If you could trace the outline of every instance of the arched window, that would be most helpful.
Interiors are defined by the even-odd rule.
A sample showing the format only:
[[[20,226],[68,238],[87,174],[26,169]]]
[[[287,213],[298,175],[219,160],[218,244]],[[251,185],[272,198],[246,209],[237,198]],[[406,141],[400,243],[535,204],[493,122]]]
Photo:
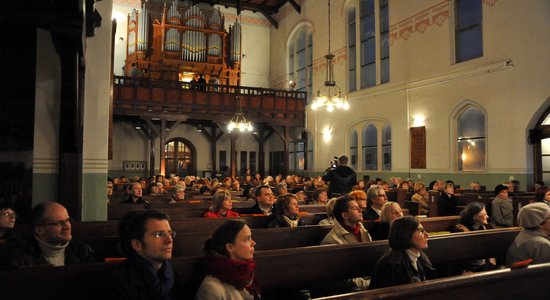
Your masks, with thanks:
[[[358,135],[356,130],[352,130],[350,134],[350,167],[354,169],[357,169],[357,165],[358,147]]]
[[[357,77],[356,70],[357,72],[356,61],[356,11],[355,7],[350,7],[348,10],[348,55],[349,59],[348,64],[348,68],[349,76],[348,74],[349,88],[349,92],[352,92],[356,90],[356,75]]]
[[[391,170],[392,155],[391,144],[391,125],[386,124],[383,128],[382,135],[382,148],[383,166],[383,170]]]
[[[457,128],[458,164],[458,171],[478,171],[485,170],[486,143],[485,138],[485,115],[480,110],[473,107],[469,107],[460,114],[457,120]]]
[[[167,142],[165,145],[165,174],[176,174],[179,176],[195,175],[196,171],[196,159],[195,154],[196,152],[194,146],[188,140],[181,138],[177,138]]]
[[[312,32],[311,27],[304,25],[294,33],[290,40],[288,50],[289,59],[288,61],[289,79],[296,82],[295,90],[300,91],[304,91],[311,95],[312,93],[312,67],[313,53]]]
[[[376,126],[372,124],[368,124],[363,130],[363,134],[362,138],[363,142],[362,148],[363,152],[363,169],[368,170],[377,170],[378,166],[377,161],[377,130]]]
[[[375,37],[376,33],[375,10],[375,0],[360,0],[360,42],[361,64],[361,88],[367,88],[376,85],[376,42]]]

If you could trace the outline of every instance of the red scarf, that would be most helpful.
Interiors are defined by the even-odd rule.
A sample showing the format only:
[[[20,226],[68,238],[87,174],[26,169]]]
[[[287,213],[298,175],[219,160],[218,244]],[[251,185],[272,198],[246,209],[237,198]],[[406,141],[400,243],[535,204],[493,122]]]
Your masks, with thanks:
[[[346,225],[343,225],[344,229],[353,234],[358,241],[361,242],[362,242],[361,234],[360,230],[360,226],[358,222],[354,228],[353,228]]]
[[[259,299],[259,295],[255,280],[254,273],[256,264],[254,260],[245,260],[233,259],[223,256],[206,257],[206,272],[211,275],[217,278],[221,281],[235,286],[238,290],[245,288],[249,291],[250,294],[254,296],[254,299]]]

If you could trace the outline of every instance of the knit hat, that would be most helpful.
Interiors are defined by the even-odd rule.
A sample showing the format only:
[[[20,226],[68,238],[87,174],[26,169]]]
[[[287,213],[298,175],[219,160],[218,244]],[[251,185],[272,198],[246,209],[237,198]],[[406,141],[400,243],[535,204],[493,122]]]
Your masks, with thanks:
[[[521,227],[528,228],[535,228],[544,222],[550,212],[550,207],[546,203],[540,202],[529,204],[521,208],[518,214],[518,222]]]

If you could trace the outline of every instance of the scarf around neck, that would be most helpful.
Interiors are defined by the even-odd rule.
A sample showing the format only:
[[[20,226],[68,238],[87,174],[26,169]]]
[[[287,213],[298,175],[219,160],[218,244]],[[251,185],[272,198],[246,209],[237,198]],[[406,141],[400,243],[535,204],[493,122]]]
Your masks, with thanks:
[[[232,285],[240,290],[246,288],[250,294],[254,296],[255,299],[259,299],[254,274],[256,265],[254,260],[243,260],[230,258],[220,255],[215,256],[210,256],[205,259],[206,267],[206,272],[216,278],[225,283]]]
[[[158,299],[167,300],[172,299],[171,294],[174,282],[174,273],[170,261],[165,261],[157,272],[151,263],[139,255],[133,254],[128,258],[138,270],[143,279],[146,286],[150,292],[154,299]]]
[[[360,230],[360,226],[358,222],[355,227],[351,227],[346,225],[342,225],[346,231],[352,233],[359,242],[362,242],[361,234]]]
[[[43,258],[50,263],[55,266],[64,266],[65,256],[65,250],[69,243],[69,242],[57,245],[51,244],[41,240],[38,236],[34,236],[41,250]]]

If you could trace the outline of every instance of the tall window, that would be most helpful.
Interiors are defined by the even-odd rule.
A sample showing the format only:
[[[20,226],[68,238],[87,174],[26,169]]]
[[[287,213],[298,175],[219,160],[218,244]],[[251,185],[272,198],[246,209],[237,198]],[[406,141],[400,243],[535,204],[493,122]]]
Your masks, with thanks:
[[[352,92],[356,90],[356,40],[356,11],[355,7],[348,8],[348,43],[349,71],[348,69],[349,75],[348,79],[349,83],[349,92]]]
[[[391,126],[386,124],[383,128],[382,135],[382,148],[383,170],[391,170],[391,163],[392,159],[391,154],[392,154],[391,147]]]
[[[289,162],[289,170],[294,170],[296,169],[295,164],[296,156],[295,149],[295,145],[294,143],[290,143],[288,144]]]
[[[380,79],[381,83],[385,83],[389,82],[390,77],[389,54],[389,17],[388,0],[379,0],[379,9],[380,47]]]
[[[378,165],[377,160],[377,129],[375,125],[371,124],[367,124],[363,129],[363,133],[362,137],[363,143],[362,147],[363,153],[363,169],[368,170],[377,170]]]
[[[376,85],[376,56],[375,23],[374,0],[360,0],[360,40],[361,72],[360,74],[361,88],[364,88]]]
[[[193,151],[191,145],[186,142],[186,140],[179,138],[167,142],[165,145],[165,174],[176,174],[179,176],[185,176],[189,175],[194,174],[195,171],[193,163]]]
[[[289,58],[288,62],[289,80],[292,80],[296,82],[295,90],[307,92],[309,97],[311,95],[312,87],[312,67],[313,53],[312,32],[310,27],[306,26],[303,26],[296,31],[292,37],[288,48]]]
[[[483,54],[482,25],[482,0],[456,0],[455,5],[455,41],[456,63],[461,62],[482,56]]]
[[[358,147],[358,135],[356,130],[353,130],[350,134],[350,157],[351,161],[350,165],[352,169],[357,169],[357,165]]]
[[[473,107],[469,107],[460,114],[457,120],[457,128],[458,164],[458,171],[476,171],[485,170],[485,155],[486,151],[485,130],[485,116],[481,111]]]

